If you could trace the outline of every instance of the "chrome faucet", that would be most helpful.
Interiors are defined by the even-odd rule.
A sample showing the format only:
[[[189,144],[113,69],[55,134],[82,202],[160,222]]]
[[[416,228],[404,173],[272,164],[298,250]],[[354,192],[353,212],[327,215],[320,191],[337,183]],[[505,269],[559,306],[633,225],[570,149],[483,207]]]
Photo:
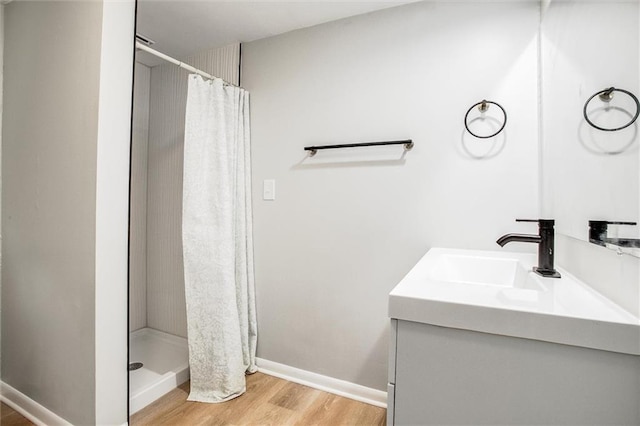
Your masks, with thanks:
[[[516,222],[537,222],[539,226],[539,230],[538,235],[530,234],[520,234],[512,233],[501,236],[496,242],[502,247],[508,243],[513,242],[525,242],[538,244],[538,266],[533,268],[533,271],[544,277],[559,278],[562,276],[554,268],[554,225],[555,221],[552,219],[516,219]]]

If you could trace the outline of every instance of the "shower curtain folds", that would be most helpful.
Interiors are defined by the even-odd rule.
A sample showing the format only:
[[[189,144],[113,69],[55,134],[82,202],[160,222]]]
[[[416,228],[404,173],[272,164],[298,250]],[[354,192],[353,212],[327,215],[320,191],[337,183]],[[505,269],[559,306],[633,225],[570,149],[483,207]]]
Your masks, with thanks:
[[[221,79],[205,80],[199,75],[189,75],[185,127],[183,187],[183,217],[182,228],[191,390],[188,400],[206,402],[222,402],[239,396],[246,391],[245,374],[256,372],[255,358],[257,335],[254,286],[251,199],[249,104],[249,94],[242,88],[225,85]]]

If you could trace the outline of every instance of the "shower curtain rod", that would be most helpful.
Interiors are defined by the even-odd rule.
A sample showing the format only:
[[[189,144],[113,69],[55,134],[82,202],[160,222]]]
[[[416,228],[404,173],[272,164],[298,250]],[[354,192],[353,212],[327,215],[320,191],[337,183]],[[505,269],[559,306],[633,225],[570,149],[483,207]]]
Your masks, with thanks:
[[[179,66],[180,67],[189,71],[200,75],[206,78],[214,80],[218,79],[222,80],[221,78],[214,76],[185,63],[149,47],[141,42],[136,40],[135,44],[136,48],[147,52],[159,58]],[[223,80],[226,85],[238,87],[238,86],[232,84]]]

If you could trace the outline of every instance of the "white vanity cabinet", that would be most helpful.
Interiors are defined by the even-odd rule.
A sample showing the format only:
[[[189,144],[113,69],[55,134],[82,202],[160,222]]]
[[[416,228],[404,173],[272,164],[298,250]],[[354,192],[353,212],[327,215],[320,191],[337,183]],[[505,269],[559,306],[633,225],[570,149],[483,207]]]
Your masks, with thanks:
[[[392,319],[388,397],[388,425],[640,425],[640,356],[444,327],[402,320]]]
[[[640,319],[621,308],[561,268],[562,279],[542,278],[530,272],[535,264],[535,256],[527,254],[433,248],[429,251],[389,294],[389,316],[391,320],[388,399],[388,425],[640,425]]]

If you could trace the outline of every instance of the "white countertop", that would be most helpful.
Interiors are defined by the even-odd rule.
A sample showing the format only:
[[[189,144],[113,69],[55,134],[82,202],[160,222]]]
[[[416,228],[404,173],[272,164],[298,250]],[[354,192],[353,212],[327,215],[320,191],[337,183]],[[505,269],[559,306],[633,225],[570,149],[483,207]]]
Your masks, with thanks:
[[[559,279],[541,277],[531,271],[537,260],[537,255],[502,251],[485,251],[437,248],[431,248],[391,292],[389,298],[389,317],[441,326],[571,345],[636,355],[640,355],[640,320],[561,268],[556,268],[563,276]],[[511,286],[500,276],[511,270],[509,265],[516,264],[526,276],[526,284]],[[467,264],[472,264],[467,274],[452,270],[451,259],[464,269]],[[478,280],[469,279],[475,274],[481,276]]]

